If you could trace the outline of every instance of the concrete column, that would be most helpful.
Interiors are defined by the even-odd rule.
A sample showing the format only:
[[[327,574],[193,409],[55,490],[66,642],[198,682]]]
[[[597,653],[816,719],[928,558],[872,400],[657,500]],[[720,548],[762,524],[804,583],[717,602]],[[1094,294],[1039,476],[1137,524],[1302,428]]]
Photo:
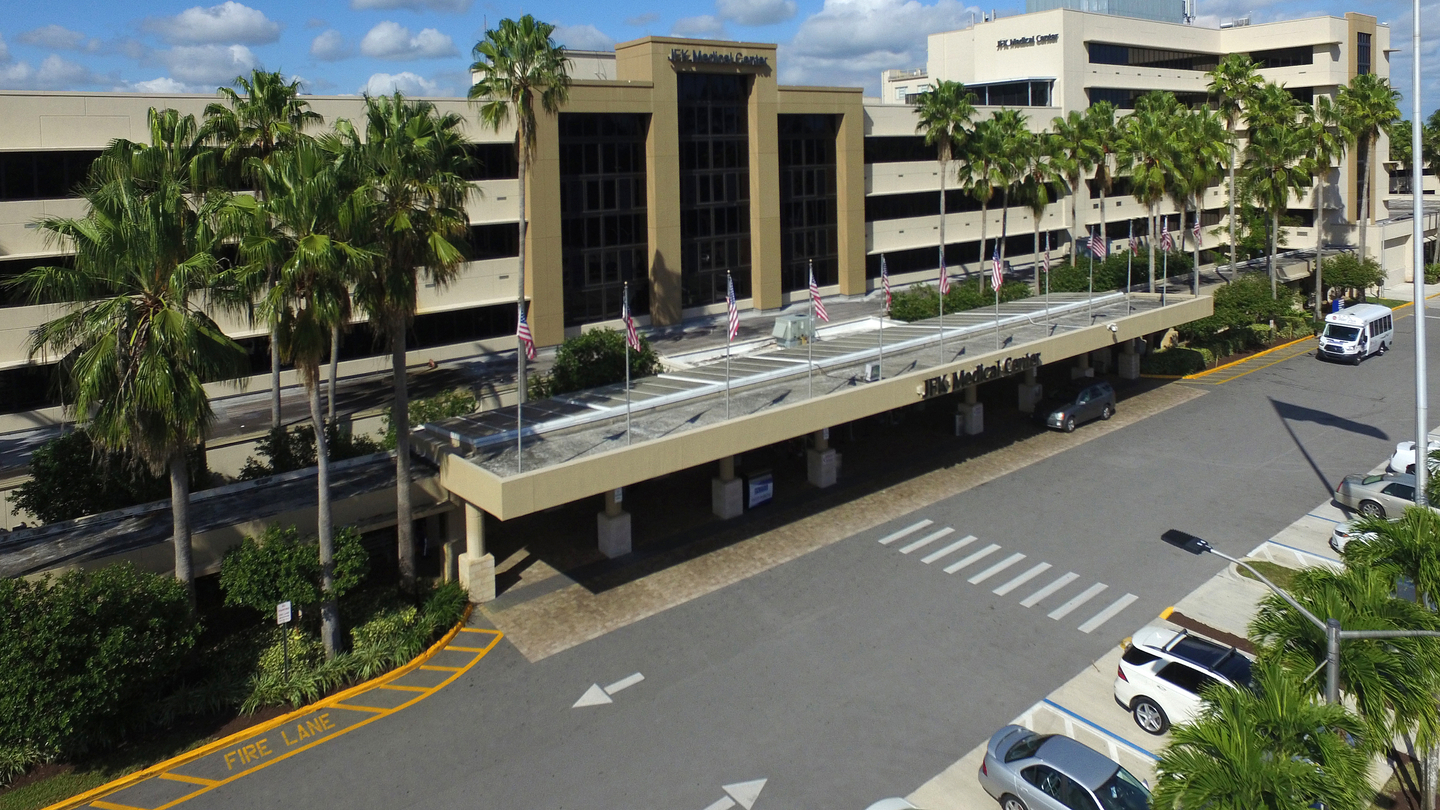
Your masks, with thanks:
[[[964,387],[964,402],[957,405],[958,435],[977,435],[983,432],[983,404],[978,402],[978,396],[977,386],[972,385]]]
[[[1113,364],[1113,353],[1111,347],[1107,346],[1096,350],[1092,353],[1092,360],[1097,371],[1101,374],[1108,374]]]
[[[712,512],[722,519],[731,519],[743,513],[743,482],[735,477],[735,463],[734,456],[727,456],[719,459],[719,475],[712,479]]]
[[[603,496],[604,502],[604,510],[597,514],[597,529],[599,549],[604,556],[611,559],[628,554],[632,551],[631,532],[631,516],[621,508],[623,489],[608,490]]]
[[[467,591],[472,602],[481,604],[495,599],[495,564],[493,556],[485,551],[484,512],[472,504],[464,503],[464,522],[465,552],[458,557],[459,581]]]
[[[422,546],[422,555],[427,557],[439,549],[443,545],[442,534],[441,514],[437,513],[426,517],[424,521],[424,540]]]
[[[1135,339],[1123,341],[1121,353],[1119,357],[1118,374],[1121,379],[1133,380],[1139,378],[1140,372],[1140,356],[1135,350]]]
[[[838,477],[839,455],[834,449],[828,446],[828,429],[812,434],[812,448],[807,451],[807,481],[818,488],[826,488],[834,485]]]
[[[1090,366],[1089,352],[1078,355],[1076,365],[1071,368],[1071,379],[1092,378],[1094,375],[1094,369]]]
[[[463,532],[463,514],[461,510],[453,508],[439,515],[443,542],[443,566],[442,577],[445,582],[458,581],[458,558],[463,552],[465,542]]]
[[[1023,413],[1033,413],[1043,394],[1043,386],[1038,383],[1036,370],[1032,368],[1026,370],[1024,374],[1024,380],[1018,387],[1019,410]]]

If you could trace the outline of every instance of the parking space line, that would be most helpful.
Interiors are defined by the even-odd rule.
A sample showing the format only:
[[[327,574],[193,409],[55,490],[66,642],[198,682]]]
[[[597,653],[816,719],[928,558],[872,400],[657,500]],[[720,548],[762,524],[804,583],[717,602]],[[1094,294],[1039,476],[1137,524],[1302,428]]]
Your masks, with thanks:
[[[1021,605],[1028,608],[1033,606],[1080,577],[1077,573],[1070,572],[1057,579],[1025,599],[1021,601]]]
[[[102,799],[91,802],[89,806],[100,808],[103,810],[144,810],[143,808],[103,801]]]
[[[944,568],[944,572],[948,574],[952,574],[993,553],[1001,547],[997,544],[990,544],[990,545]]]
[[[419,667],[420,670],[437,671],[458,672],[463,668],[457,667],[452,667],[433,665],[427,665]],[[446,648],[450,650],[454,648]]]
[[[358,710],[365,711],[384,714],[391,710],[381,708],[345,703],[337,703],[332,705],[337,708]]]
[[[995,564],[981,572],[971,577],[967,581],[972,584],[978,584],[1025,559],[1026,555],[1019,553],[1014,553],[1005,559]]]
[[[1009,593],[1052,567],[1049,563],[1042,562],[1034,566],[1028,570],[993,590],[992,593],[1003,596]]]
[[[430,691],[424,687],[393,684],[384,684],[376,688],[380,689],[411,692],[425,692]]]
[[[182,782],[197,785],[211,787],[219,785],[219,781],[208,779],[171,772],[160,774],[158,778],[171,781]]]
[[[954,528],[946,527],[908,544],[900,549],[900,553],[904,554],[908,554],[933,542],[938,539],[954,532]]]
[[[902,538],[933,524],[933,521],[926,519],[915,524],[895,532],[878,540],[879,544],[884,545],[888,545]]]
[[[1109,587],[1103,583],[1096,583],[1047,615],[1057,621],[1067,615]]]
[[[1094,729],[1119,744],[1127,747],[1137,753],[1154,761],[1159,761],[1158,755],[1130,741],[1124,737],[1073,711],[1056,703],[1048,697],[1042,699],[1041,703],[1050,707]]]
[[[939,559],[976,541],[978,539],[973,535],[969,535],[952,543],[945,547],[922,558],[921,561],[926,564],[930,564]]]
[[[1138,599],[1135,595],[1127,593],[1126,595],[1117,600],[1108,607],[1078,627],[1082,633],[1090,633],[1112,618]]]
[[[444,649],[452,651],[469,652],[485,652],[488,651],[484,648],[469,647],[463,646],[451,645],[444,648]]]
[[[1344,522],[1333,518],[1320,515],[1310,512],[1306,516],[1337,524]]]

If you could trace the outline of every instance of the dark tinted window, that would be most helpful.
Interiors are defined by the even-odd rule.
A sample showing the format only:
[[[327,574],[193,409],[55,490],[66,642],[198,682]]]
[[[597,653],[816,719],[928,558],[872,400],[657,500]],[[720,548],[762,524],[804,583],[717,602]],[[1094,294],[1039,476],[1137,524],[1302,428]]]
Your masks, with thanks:
[[[1251,682],[1251,660],[1238,652],[1233,651],[1214,669],[1233,683],[1242,686],[1249,686]]]
[[[91,164],[100,153],[92,150],[80,151],[53,151],[0,153],[0,200],[50,199],[71,196],[76,188],[85,178]]]
[[[470,144],[465,148],[472,158],[472,162],[464,179],[474,181],[496,179],[516,179],[518,175],[518,160],[515,143],[511,142]]]
[[[1008,763],[1031,757],[1040,746],[1053,735],[1046,735],[1030,734],[1013,745],[1004,753],[1004,761]]]
[[[1399,483],[1392,483],[1382,490],[1383,493],[1390,496],[1413,501],[1415,496],[1415,490],[1413,486]]]
[[[1169,651],[1177,657],[1208,667],[1214,667],[1230,653],[1230,648],[1221,646],[1194,636],[1183,636],[1169,647]]]
[[[922,135],[909,136],[873,136],[864,138],[864,162],[868,164],[894,162],[938,161],[937,147],[933,145],[926,145]]]
[[[1157,656],[1136,647],[1130,645],[1125,651],[1122,658],[1125,662],[1134,665],[1144,665],[1152,662],[1156,660]]]
[[[1213,680],[1196,669],[1187,665],[1178,663],[1171,663],[1160,670],[1158,674],[1160,678],[1194,694],[1198,694],[1204,686],[1214,682]]]

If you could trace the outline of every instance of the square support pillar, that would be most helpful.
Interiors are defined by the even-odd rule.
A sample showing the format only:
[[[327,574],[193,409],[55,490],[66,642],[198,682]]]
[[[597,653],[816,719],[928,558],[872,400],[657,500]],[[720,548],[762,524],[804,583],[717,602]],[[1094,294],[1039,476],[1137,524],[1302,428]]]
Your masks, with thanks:
[[[1094,377],[1094,370],[1091,366],[1088,352],[1078,356],[1076,365],[1072,367],[1070,375],[1072,380],[1076,379],[1089,378]]]
[[[1118,374],[1121,379],[1132,380],[1138,379],[1140,375],[1140,356],[1135,350],[1135,340],[1128,340],[1123,343],[1118,365]]]
[[[743,482],[735,477],[735,469],[734,456],[727,456],[719,460],[719,475],[712,479],[712,511],[717,517],[727,520],[740,516],[743,512],[744,498],[744,489]]]
[[[479,604],[495,599],[495,564],[493,556],[485,552],[484,533],[484,511],[466,502],[464,506],[464,519],[466,551],[458,558],[459,580],[469,595],[470,601]]]
[[[606,557],[611,559],[631,553],[632,548],[631,515],[620,507],[622,490],[617,489],[604,493],[604,510],[597,514],[597,533],[599,550]]]
[[[1095,367],[1100,374],[1108,374],[1113,364],[1113,353],[1111,347],[1103,347],[1092,352],[1092,361]]]
[[[837,482],[839,461],[837,451],[832,448],[807,450],[807,481],[818,488],[828,488]]]
[[[1043,385],[1036,382],[1025,382],[1018,385],[1018,408],[1020,412],[1029,414],[1035,412],[1037,405],[1043,397]]]
[[[956,417],[957,421],[958,435],[977,435],[983,432],[983,419],[984,407],[983,403],[973,402],[975,403],[963,403],[957,406]]]

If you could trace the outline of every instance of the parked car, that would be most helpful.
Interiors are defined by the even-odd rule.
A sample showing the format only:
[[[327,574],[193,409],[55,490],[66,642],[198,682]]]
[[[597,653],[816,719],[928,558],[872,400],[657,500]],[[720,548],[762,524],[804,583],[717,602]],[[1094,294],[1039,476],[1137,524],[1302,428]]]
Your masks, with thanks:
[[[1116,411],[1116,400],[1113,387],[1108,382],[1101,381],[1085,384],[1064,386],[1051,393],[1037,410],[1036,414],[1048,427],[1073,432],[1077,425],[1097,418],[1108,420]]]
[[[1373,532],[1363,532],[1355,529],[1356,521],[1346,521],[1337,524],[1334,528],[1329,543],[1330,547],[1337,552],[1343,552],[1344,548],[1351,542],[1368,542],[1376,536]]]
[[[1369,475],[1357,474],[1347,475],[1337,486],[1334,498],[1337,503],[1368,517],[1400,516],[1406,507],[1415,506],[1415,475],[1406,473],[1382,473]]]
[[[1137,725],[1146,732],[1157,735],[1165,733],[1173,723],[1193,721],[1201,706],[1200,692],[1207,686],[1216,683],[1233,687],[1249,687],[1251,660],[1236,649],[1191,634],[1184,630],[1176,631],[1161,627],[1147,626],[1133,637],[1123,653],[1114,684],[1115,701],[1131,713]]]
[[[978,775],[981,786],[1007,810],[1090,810],[1098,807],[1107,810],[1148,810],[1150,792],[1147,786],[1116,762],[1071,738],[1059,735],[1041,735],[1018,725],[1008,725],[997,731],[989,741]]]
[[[1394,452],[1390,458],[1388,465],[1388,471],[1398,473],[1414,473],[1415,449],[1416,443],[1412,441],[1405,441],[1397,444]],[[1428,452],[1432,453],[1440,450],[1440,441],[1427,440]],[[1432,458],[1429,468],[1434,471],[1438,465]]]

